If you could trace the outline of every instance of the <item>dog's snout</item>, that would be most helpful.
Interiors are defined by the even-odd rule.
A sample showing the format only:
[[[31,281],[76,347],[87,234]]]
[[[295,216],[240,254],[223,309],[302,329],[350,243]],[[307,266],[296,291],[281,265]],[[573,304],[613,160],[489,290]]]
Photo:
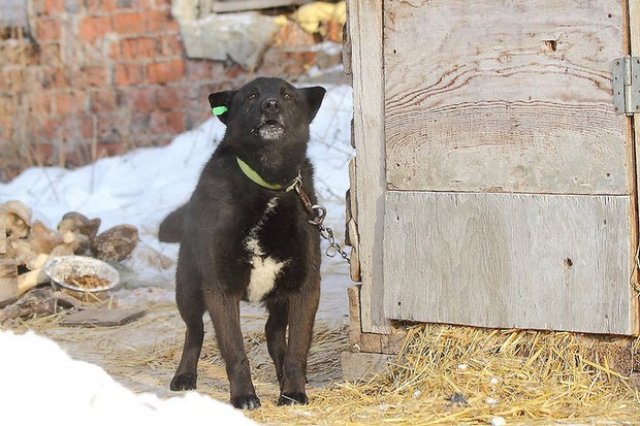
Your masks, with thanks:
[[[280,111],[280,104],[277,99],[273,98],[269,98],[265,100],[264,100],[262,104],[262,109],[264,112],[271,113],[275,113]]]

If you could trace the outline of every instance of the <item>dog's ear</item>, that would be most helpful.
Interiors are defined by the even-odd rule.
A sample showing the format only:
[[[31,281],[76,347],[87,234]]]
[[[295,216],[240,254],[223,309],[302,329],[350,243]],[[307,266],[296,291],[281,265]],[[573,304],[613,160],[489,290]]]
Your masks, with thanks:
[[[306,100],[309,107],[309,111],[310,115],[309,119],[310,123],[315,117],[320,107],[326,91],[323,87],[316,86],[312,87],[299,89],[300,92]]]
[[[223,124],[227,125],[227,120],[229,116],[229,113],[231,101],[236,92],[234,91],[223,91],[210,94],[208,98],[212,111],[213,115],[217,116]]]

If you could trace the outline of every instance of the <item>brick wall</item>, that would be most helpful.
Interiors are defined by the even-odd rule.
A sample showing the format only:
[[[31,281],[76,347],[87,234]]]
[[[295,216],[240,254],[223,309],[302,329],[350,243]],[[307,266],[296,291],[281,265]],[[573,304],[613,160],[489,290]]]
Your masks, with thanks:
[[[236,86],[252,77],[237,66],[210,61],[185,59],[177,22],[170,17],[170,0],[31,0],[33,14],[31,34],[18,31],[5,32],[0,43],[0,174],[0,180],[8,180],[29,164],[71,166],[85,164],[102,156],[122,153],[133,147],[166,144],[178,133],[196,126],[208,117],[207,95],[213,91]],[[300,65],[300,53],[284,54],[276,50],[268,54],[261,73],[288,77],[305,71]],[[303,44],[313,43],[313,36],[311,40],[303,40]],[[314,61],[307,56],[302,61]]]

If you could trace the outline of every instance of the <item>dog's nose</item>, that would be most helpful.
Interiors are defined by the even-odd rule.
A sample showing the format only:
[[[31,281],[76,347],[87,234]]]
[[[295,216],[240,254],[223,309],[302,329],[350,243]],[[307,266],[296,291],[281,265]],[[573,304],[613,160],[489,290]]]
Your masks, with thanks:
[[[280,104],[277,99],[273,98],[269,98],[265,100],[264,100],[262,104],[262,110],[265,112],[272,113],[279,112],[280,110]]]

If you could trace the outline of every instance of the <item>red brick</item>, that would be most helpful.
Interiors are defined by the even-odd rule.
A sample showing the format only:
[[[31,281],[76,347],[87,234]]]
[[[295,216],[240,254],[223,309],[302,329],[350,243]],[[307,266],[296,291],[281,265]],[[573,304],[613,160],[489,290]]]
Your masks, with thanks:
[[[45,142],[43,143],[38,143],[36,146],[32,147],[32,154],[37,158],[42,159],[44,164],[50,164],[54,156],[56,150],[54,144],[49,142]],[[52,136],[46,139],[50,139],[53,138],[53,134]]]
[[[181,133],[184,129],[184,114],[180,111],[167,112],[161,111],[156,111],[151,114],[151,119],[149,124],[151,132],[159,134],[164,133],[176,134]]]
[[[158,109],[165,111],[180,109],[182,106],[182,99],[179,92],[177,88],[162,87],[157,90],[156,96],[156,100],[155,104]]]
[[[121,86],[137,84],[143,82],[143,70],[141,66],[134,64],[117,64],[115,68],[114,81],[117,86]]]
[[[156,109],[155,91],[151,88],[134,88],[129,91],[125,96],[130,100],[130,105],[133,111],[137,113],[143,113],[150,112]]]
[[[125,39],[120,44],[120,54],[123,59],[131,60],[141,58],[150,58],[155,56],[157,52],[156,46],[157,44],[156,39],[147,37],[141,37],[137,38]]]
[[[153,0],[102,0],[102,10],[106,12],[117,10],[131,9],[140,10],[146,10],[152,7]]]
[[[38,136],[43,140],[50,140],[55,139],[57,133],[60,127],[61,123],[59,119],[53,118],[42,121],[40,125],[37,129],[36,134]]]
[[[98,147],[98,157],[111,156],[117,156],[125,154],[127,150],[125,143],[121,142],[100,142],[97,147]]]
[[[66,115],[75,114],[85,110],[85,101],[86,97],[83,92],[71,92],[73,93],[59,94],[56,97],[56,111],[58,115]]]
[[[44,0],[44,13],[47,15],[54,15],[60,13],[64,11],[64,0]]]
[[[172,61],[149,64],[147,67],[147,78],[150,83],[165,83],[180,80],[184,75],[184,62],[181,60],[174,60]]]
[[[60,44],[56,43],[40,43],[40,64],[49,64],[54,63],[61,62],[61,53]]]
[[[56,40],[60,38],[61,34],[61,25],[60,20],[56,19],[48,19],[42,18],[37,21],[37,39],[40,41]]]
[[[94,14],[100,12],[104,12],[108,11],[104,4],[105,2],[101,0],[84,0],[84,4],[86,12],[89,14]]]
[[[112,89],[102,89],[100,90],[95,90],[90,93],[90,111],[97,114],[112,111],[116,109],[118,105],[118,101],[116,92]]]
[[[78,125],[80,132],[80,136],[86,140],[90,139],[94,137],[94,133],[97,129],[97,120],[100,118],[90,115],[85,115],[78,118]]]
[[[154,10],[156,11],[148,11],[146,18],[146,28],[145,28],[147,32],[161,32],[178,31],[179,27],[178,23],[170,16],[170,12],[168,10],[164,11]]]
[[[153,1],[155,4],[156,8],[161,9],[170,9],[172,4],[172,0],[150,0]]]
[[[146,13],[136,12],[131,13],[121,13],[112,16],[112,24],[115,31],[121,34],[139,34],[145,32]]]
[[[46,67],[41,70],[40,82],[43,88],[66,88],[70,86],[71,79],[68,74],[68,70],[64,68],[52,68]]]
[[[16,92],[23,91],[25,87],[25,82],[26,74],[23,69],[11,69],[7,70],[0,70],[0,92]]]
[[[131,133],[136,135],[136,145],[138,142],[139,138],[149,132],[150,114],[149,112],[142,112],[135,110],[131,113],[130,128]]]
[[[228,67],[224,68],[224,76],[228,79],[235,79],[233,80],[240,78],[246,80],[247,76],[246,72],[241,66],[236,64],[233,64]]]
[[[119,60],[121,57],[120,47],[120,43],[116,41],[114,41],[109,44],[109,57],[114,60]]]
[[[40,92],[32,94],[29,98],[30,104],[29,108],[31,115],[35,116],[39,119],[46,117],[51,115],[53,111],[53,98],[46,93]]]
[[[97,122],[97,135],[96,135],[98,143],[117,143],[122,142],[122,127],[123,119],[119,114],[114,113],[110,114],[101,114],[100,118]]]
[[[183,46],[180,38],[178,34],[163,36],[161,38],[161,47],[160,51],[161,55],[166,56],[173,56],[182,54],[183,50]]]
[[[98,16],[96,17],[88,17],[80,21],[78,34],[83,39],[89,41],[93,41],[104,36],[112,30],[110,18],[106,16]]]
[[[79,74],[75,80],[76,84],[83,87],[86,86],[103,86],[107,84],[108,76],[108,70],[103,66],[90,66],[88,67],[84,67],[79,70]]]
[[[186,75],[187,79],[191,81],[202,80],[210,80],[212,77],[213,62],[206,60],[186,60]]]

